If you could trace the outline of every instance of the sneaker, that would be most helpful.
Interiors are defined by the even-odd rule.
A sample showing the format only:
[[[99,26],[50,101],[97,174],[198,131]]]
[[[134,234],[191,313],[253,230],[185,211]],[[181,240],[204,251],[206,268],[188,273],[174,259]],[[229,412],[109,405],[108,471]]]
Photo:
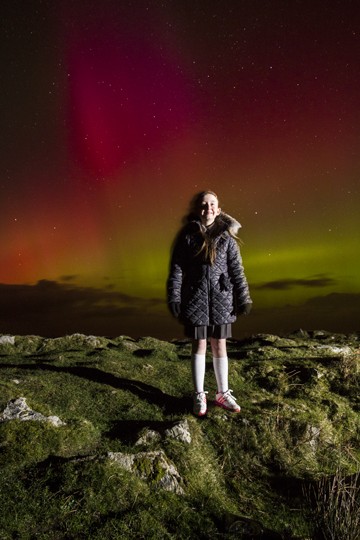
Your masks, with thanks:
[[[239,413],[241,409],[239,405],[237,404],[236,399],[231,393],[233,391],[229,389],[225,392],[220,392],[216,393],[215,404],[216,405],[232,412],[234,412]]]
[[[209,392],[194,392],[193,397],[193,414],[200,417],[205,415],[207,411],[207,401],[206,394]]]

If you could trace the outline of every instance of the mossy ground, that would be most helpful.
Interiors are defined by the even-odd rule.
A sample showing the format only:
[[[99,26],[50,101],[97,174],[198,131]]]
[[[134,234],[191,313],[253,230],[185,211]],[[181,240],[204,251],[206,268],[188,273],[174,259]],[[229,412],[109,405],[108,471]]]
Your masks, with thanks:
[[[150,338],[135,340],[125,337],[110,339],[77,335],[51,340],[31,336],[0,340],[0,414],[10,399],[25,397],[29,406],[42,414],[59,416],[67,425],[59,427],[40,422],[15,420],[0,423],[0,540],[27,539],[214,538],[272,539],[311,538],[313,527],[307,491],[313,488],[319,478],[333,475],[340,470],[346,476],[360,470],[359,336],[332,336],[324,333],[310,334],[302,333],[284,338],[273,336],[258,336],[242,341],[229,340],[230,376],[231,386],[242,407],[242,414],[233,415],[210,405],[215,383],[210,356],[208,360],[206,380],[209,391],[209,410],[206,419],[195,419],[191,413],[190,344],[185,341],[170,343]],[[184,496],[164,491],[111,463],[105,457],[108,452],[137,452],[135,442],[146,429],[162,432],[177,421],[185,419],[189,422],[192,444],[161,438],[149,443],[149,450],[163,449],[183,479]]]

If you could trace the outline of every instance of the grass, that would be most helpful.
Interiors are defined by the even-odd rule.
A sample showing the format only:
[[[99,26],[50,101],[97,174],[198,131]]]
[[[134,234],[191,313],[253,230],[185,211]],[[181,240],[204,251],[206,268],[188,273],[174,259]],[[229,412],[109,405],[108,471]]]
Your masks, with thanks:
[[[233,415],[210,405],[207,417],[201,421],[191,415],[190,345],[186,342],[169,343],[149,338],[138,340],[122,337],[113,340],[76,335],[52,340],[33,337],[17,337],[14,344],[0,345],[0,414],[10,399],[25,397],[30,407],[46,416],[57,415],[65,422],[65,426],[55,427],[47,423],[14,420],[0,423],[0,540],[57,539],[187,538],[304,539],[318,533],[315,524],[325,512],[321,502],[338,493],[335,506],[344,517],[350,507],[352,515],[358,515],[358,507],[339,490],[357,470],[360,457],[360,424],[358,410],[359,359],[357,338],[340,337],[339,351],[346,343],[350,354],[329,357],[323,341],[309,338],[304,340],[258,337],[242,342],[229,341],[230,373],[231,385],[242,406],[241,415]],[[184,496],[153,487],[150,468],[148,482],[107,460],[107,452],[133,453],[163,449],[182,477]],[[165,430],[184,418],[188,420],[192,440],[189,444],[167,437]],[[311,499],[303,494],[303,485],[317,485],[318,478],[335,478],[340,464],[342,481],[332,485],[332,491],[320,483]],[[134,443],[149,429],[160,434],[141,449]],[[210,399],[215,387],[210,357],[206,376]],[[139,470],[146,471],[148,465],[138,462]]]
[[[359,540],[360,536],[360,470],[351,475],[347,474],[339,467],[332,476],[323,476],[312,485],[305,491],[305,495],[312,509],[312,515],[315,526],[314,530],[315,537],[320,540]]]

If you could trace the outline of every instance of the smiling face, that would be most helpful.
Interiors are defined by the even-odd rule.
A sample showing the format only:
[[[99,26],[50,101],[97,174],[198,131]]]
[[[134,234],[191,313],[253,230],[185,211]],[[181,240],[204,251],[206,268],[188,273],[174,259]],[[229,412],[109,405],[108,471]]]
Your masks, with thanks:
[[[203,225],[208,226],[212,224],[221,211],[217,197],[213,194],[207,193],[202,198],[200,202],[199,211],[200,218]]]

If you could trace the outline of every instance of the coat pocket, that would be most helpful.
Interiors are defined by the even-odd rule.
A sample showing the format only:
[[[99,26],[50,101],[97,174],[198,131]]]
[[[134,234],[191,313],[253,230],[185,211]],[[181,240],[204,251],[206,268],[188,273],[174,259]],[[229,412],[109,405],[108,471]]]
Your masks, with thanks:
[[[225,291],[229,291],[231,288],[231,282],[229,277],[224,274],[221,274],[219,280],[219,284],[220,290],[221,292]]]

